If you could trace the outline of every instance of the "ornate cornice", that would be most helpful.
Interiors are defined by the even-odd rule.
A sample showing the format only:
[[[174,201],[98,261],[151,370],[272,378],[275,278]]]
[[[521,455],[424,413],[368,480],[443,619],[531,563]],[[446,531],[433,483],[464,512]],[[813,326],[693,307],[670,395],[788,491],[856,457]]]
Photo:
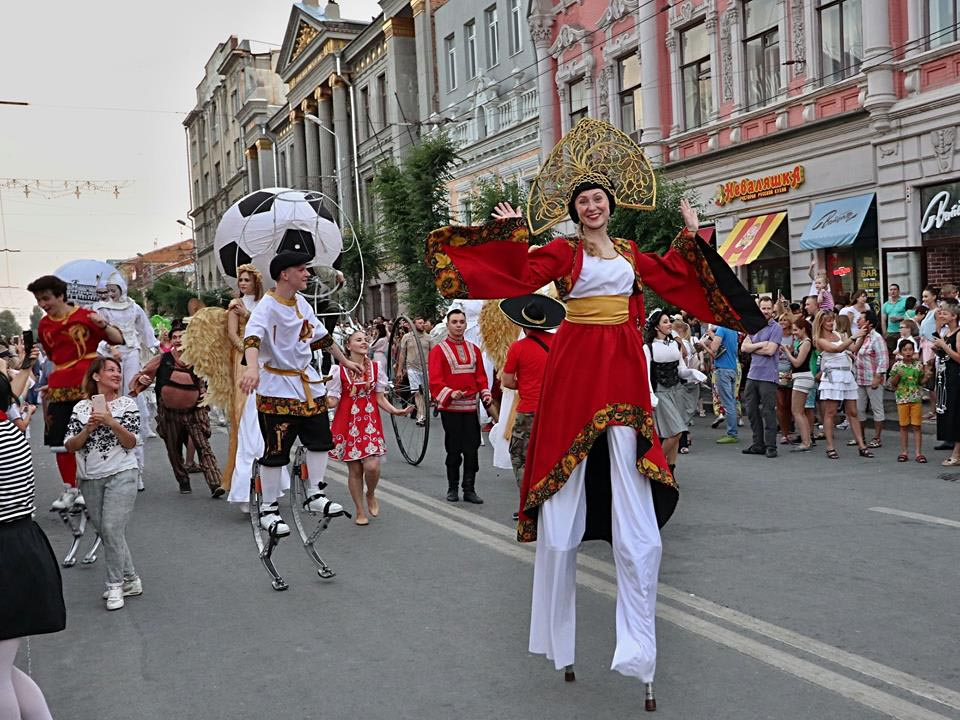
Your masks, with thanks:
[[[554,42],[549,49],[550,54],[557,58],[568,48],[575,43],[583,40],[589,34],[582,27],[574,25],[564,24],[560,29]]]
[[[412,18],[395,16],[383,22],[383,32],[386,39],[388,40],[395,37],[400,37],[411,38],[415,37],[414,22]]]
[[[317,36],[319,32],[316,28],[302,19],[298,26],[290,57],[291,61],[296,59]]]
[[[267,138],[258,138],[255,144],[258,150],[268,151],[272,149],[273,145],[271,141]]]

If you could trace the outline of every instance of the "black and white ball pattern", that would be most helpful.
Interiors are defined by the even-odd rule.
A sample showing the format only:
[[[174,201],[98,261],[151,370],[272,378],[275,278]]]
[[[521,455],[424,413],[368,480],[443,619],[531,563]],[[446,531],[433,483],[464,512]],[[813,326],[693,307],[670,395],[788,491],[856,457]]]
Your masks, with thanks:
[[[257,190],[243,198],[225,212],[216,231],[214,249],[218,265],[225,276],[235,279],[238,265],[254,263],[263,273],[265,282],[269,284],[269,263],[276,254],[283,251],[296,251],[310,255],[315,265],[332,265],[343,249],[342,236],[329,211],[323,204],[323,196],[319,193],[277,188]]]

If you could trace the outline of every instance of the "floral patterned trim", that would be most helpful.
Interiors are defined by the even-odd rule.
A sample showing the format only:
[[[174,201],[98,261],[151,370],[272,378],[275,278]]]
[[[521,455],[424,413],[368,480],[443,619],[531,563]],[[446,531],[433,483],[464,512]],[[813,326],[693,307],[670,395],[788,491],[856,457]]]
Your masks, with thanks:
[[[600,408],[589,423],[572,441],[568,453],[538,482],[528,490],[524,507],[524,515],[534,511],[548,499],[562,488],[576,467],[586,458],[599,435],[612,425],[631,426],[652,444],[655,433],[653,414],[640,406],[626,403],[613,403]],[[667,468],[661,468],[644,456],[637,460],[637,469],[651,480],[663,484],[679,492],[677,483]],[[521,519],[518,523],[517,536],[519,542],[529,542],[536,539],[537,529],[536,517]]]
[[[259,350],[261,346],[261,338],[257,336],[253,335],[244,338],[243,344],[243,348],[244,352],[247,348],[255,348]]]
[[[572,274],[554,280],[554,284],[557,291],[558,295],[561,300],[566,300],[573,287],[573,279]],[[580,240],[575,237],[564,238],[575,257]]]
[[[480,226],[447,226],[433,231],[426,237],[426,248],[425,261],[428,268],[434,275],[436,287],[444,298],[467,298],[469,294],[465,280],[445,251],[445,247],[471,247],[498,241],[513,242],[526,244],[530,238],[524,218],[510,218],[505,220],[493,221]]]
[[[270,415],[276,415],[306,417],[312,416],[326,411],[325,405],[321,402],[316,402],[312,409],[307,403],[294,398],[273,397],[257,395],[256,402],[258,412]]]
[[[736,313],[725,295],[720,288],[716,277],[701,249],[698,244],[697,236],[684,228],[671,243],[671,249],[676,250],[696,271],[701,280],[704,292],[714,318],[714,324],[738,330],[744,330],[740,316]]]
[[[86,396],[82,388],[72,387],[62,387],[58,388],[48,388],[47,402],[51,403],[58,402],[71,402],[84,399]]]
[[[328,334],[323,337],[313,342],[310,346],[312,350],[325,350],[331,347],[334,343],[332,335]]]

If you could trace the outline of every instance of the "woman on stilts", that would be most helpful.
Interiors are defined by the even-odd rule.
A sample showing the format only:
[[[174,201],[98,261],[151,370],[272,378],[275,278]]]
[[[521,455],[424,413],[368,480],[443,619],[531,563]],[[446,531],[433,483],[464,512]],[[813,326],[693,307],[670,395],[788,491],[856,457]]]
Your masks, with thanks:
[[[382,363],[368,359],[369,341],[364,330],[355,328],[344,342],[348,358],[362,368],[362,372],[355,372],[338,365],[331,367],[332,377],[327,386],[327,406],[337,409],[331,426],[334,447],[329,454],[332,459],[346,462],[348,469],[348,487],[356,507],[355,524],[362,526],[369,525],[368,515],[377,518],[380,512],[375,490],[380,478],[380,457],[387,454],[379,407],[393,415],[410,415],[416,408],[412,405],[403,409],[393,406],[384,395],[388,381]],[[366,509],[363,502],[365,494]]]
[[[604,539],[613,544],[618,586],[616,614],[617,642],[611,668],[644,682],[648,709],[656,709],[652,686],[656,662],[654,615],[661,546],[659,528],[667,522],[678,501],[678,490],[655,429],[641,327],[644,320],[642,285],[704,321],[754,333],[765,323],[762,314],[728,266],[698,234],[698,216],[685,200],[680,207],[685,226],[664,256],[640,252],[633,241],[610,237],[606,226],[617,205],[652,210],[656,199],[655,176],[640,148],[626,135],[605,122],[585,118],[554,148],[532,186],[526,220],[505,202],[498,206],[492,222],[480,227],[445,227],[428,235],[426,261],[442,294],[450,298],[501,298],[529,293],[553,280],[568,312],[552,344],[527,454],[517,535],[521,543],[537,540],[529,650],[549,657],[568,680],[574,679],[576,554],[582,540]],[[575,236],[559,238],[529,251],[529,239],[564,220],[568,214],[579,230]]]

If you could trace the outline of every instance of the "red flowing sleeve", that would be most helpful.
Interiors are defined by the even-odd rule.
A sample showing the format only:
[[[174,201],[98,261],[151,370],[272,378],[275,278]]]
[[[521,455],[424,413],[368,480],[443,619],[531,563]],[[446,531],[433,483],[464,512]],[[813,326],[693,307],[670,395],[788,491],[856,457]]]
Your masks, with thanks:
[[[445,410],[451,398],[452,389],[447,384],[447,364],[439,344],[430,350],[428,358],[428,379],[431,397],[435,400],[439,409]]]
[[[509,218],[501,220],[494,220],[482,226],[448,226],[431,232],[426,239],[426,265],[433,272],[437,289],[446,298],[492,299],[516,296],[534,292],[547,283],[570,274],[573,266],[573,252],[566,240],[558,239],[530,251],[528,230],[524,218]]]
[[[753,334],[766,325],[766,321],[752,298],[732,270],[713,248],[698,235],[684,229],[675,239],[667,253],[662,256],[655,253],[641,253],[635,250],[636,269],[643,282],[666,301],[690,313],[702,321]]]

